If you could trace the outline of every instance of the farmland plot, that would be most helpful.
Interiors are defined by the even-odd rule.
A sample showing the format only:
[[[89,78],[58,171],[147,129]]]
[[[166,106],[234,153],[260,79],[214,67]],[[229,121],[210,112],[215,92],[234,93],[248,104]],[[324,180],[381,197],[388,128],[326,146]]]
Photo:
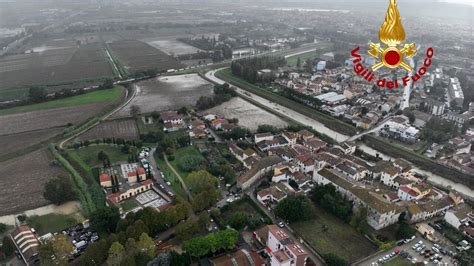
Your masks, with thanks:
[[[89,104],[74,106],[28,112],[0,116],[0,136],[36,130],[58,127],[65,127],[68,123],[77,124],[87,118],[95,115],[104,108],[104,104],[98,103],[93,104]]]
[[[76,141],[93,140],[97,139],[110,138],[121,138],[127,140],[139,140],[139,133],[137,125],[135,119],[117,119],[119,120],[106,121],[102,123],[76,138]]]
[[[51,85],[70,82],[75,82],[83,80],[98,79],[108,77],[112,77],[112,70],[110,65],[105,56],[105,51],[101,44],[96,43],[70,47],[64,47],[53,49],[46,49],[41,52],[8,56],[0,59],[0,88],[4,89],[19,88],[31,85]]]
[[[237,118],[240,126],[245,127],[252,131],[255,131],[259,125],[264,124],[272,125],[279,128],[284,128],[289,124],[277,116],[250,103],[239,97],[235,97],[230,100],[220,105],[207,110],[205,112],[213,113],[219,115],[225,116],[227,118]]]
[[[37,143],[45,142],[53,137],[62,133],[64,128],[47,128],[49,129],[44,129],[26,132],[15,134],[8,135],[4,135],[0,136],[0,158],[7,155],[16,153],[21,151]]]
[[[53,159],[46,148],[44,148],[24,155],[1,163],[0,166],[0,216],[19,212],[25,210],[36,208],[48,204],[48,201],[43,198],[44,185],[49,179],[58,175],[64,172],[61,166],[53,166],[51,163]]]
[[[140,107],[142,113],[148,113],[153,111],[176,110],[184,106],[193,106],[201,96],[209,96],[213,94],[213,85],[196,74],[186,74],[188,75],[165,76],[140,82],[136,85],[139,90],[137,97],[131,101],[128,105],[115,115],[117,117],[126,117],[130,116],[130,108],[132,105],[136,105]]]
[[[123,40],[119,41],[116,41],[108,45],[112,51],[114,57],[115,57],[123,64],[130,74],[139,71],[143,71],[151,69],[156,69],[160,72],[170,69],[178,69],[183,65],[174,58],[159,50],[143,42],[136,40]]]

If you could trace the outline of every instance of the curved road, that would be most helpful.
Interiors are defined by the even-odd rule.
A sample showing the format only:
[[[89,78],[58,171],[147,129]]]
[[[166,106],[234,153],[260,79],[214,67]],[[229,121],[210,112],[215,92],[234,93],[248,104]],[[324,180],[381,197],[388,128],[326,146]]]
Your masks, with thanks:
[[[60,142],[59,147],[61,149],[63,149],[64,144],[71,140],[72,139],[82,134],[101,123],[101,122],[105,120],[122,109],[127,105],[136,97],[137,93],[137,88],[135,84],[133,84],[133,92],[131,96],[127,99],[128,95],[128,90],[126,90],[126,97],[125,97],[127,100],[119,106],[114,109],[110,112],[102,117],[97,122],[93,124],[81,131],[65,139]]]

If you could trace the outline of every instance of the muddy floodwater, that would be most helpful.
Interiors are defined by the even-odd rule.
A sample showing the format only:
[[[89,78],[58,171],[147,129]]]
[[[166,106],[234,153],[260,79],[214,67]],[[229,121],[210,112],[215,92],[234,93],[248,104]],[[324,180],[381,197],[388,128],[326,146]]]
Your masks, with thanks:
[[[239,97],[235,97],[230,100],[220,105],[207,110],[205,111],[207,112],[225,116],[227,118],[238,118],[240,126],[248,128],[252,131],[257,131],[258,125],[267,124],[272,125],[279,128],[284,128],[289,124],[279,117],[271,113],[264,110],[259,107],[252,104]]]
[[[116,117],[126,117],[130,116],[130,107],[136,105],[140,107],[141,113],[147,113],[155,111],[176,110],[184,106],[193,106],[201,96],[209,96],[213,95],[213,84],[203,79],[198,74],[185,74],[187,75],[166,76],[160,77],[136,83],[138,94],[127,106],[113,116]]]

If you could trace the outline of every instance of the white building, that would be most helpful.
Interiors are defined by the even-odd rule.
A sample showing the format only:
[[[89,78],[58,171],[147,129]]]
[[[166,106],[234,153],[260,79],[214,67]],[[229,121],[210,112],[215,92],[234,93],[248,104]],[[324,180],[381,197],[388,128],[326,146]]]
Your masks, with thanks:
[[[469,205],[465,204],[461,204],[447,211],[444,217],[444,220],[449,224],[455,228],[459,228],[460,226],[470,222],[474,222],[474,213],[472,209]]]
[[[464,103],[464,97],[462,89],[460,84],[458,78],[450,78],[449,87],[449,93],[452,101],[456,101],[455,102],[458,107],[462,107]]]

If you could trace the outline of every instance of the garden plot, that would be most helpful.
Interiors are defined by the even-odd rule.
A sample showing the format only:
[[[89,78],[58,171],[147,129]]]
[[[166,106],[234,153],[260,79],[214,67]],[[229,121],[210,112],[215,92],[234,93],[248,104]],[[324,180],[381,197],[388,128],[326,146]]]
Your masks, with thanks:
[[[289,124],[279,117],[255,105],[254,105],[239,97],[235,97],[230,100],[210,109],[206,110],[206,112],[224,116],[227,118],[236,118],[239,120],[238,124],[243,127],[245,127],[252,131],[257,130],[258,126],[264,124],[272,125],[279,128],[284,128]]]
[[[153,111],[176,110],[184,106],[193,106],[201,96],[211,96],[213,93],[213,85],[196,74],[188,74],[186,75],[164,76],[144,81],[137,83],[138,91],[138,95],[125,107],[114,115],[114,117],[130,117],[130,107],[136,105],[140,107],[142,113],[149,113]]]

